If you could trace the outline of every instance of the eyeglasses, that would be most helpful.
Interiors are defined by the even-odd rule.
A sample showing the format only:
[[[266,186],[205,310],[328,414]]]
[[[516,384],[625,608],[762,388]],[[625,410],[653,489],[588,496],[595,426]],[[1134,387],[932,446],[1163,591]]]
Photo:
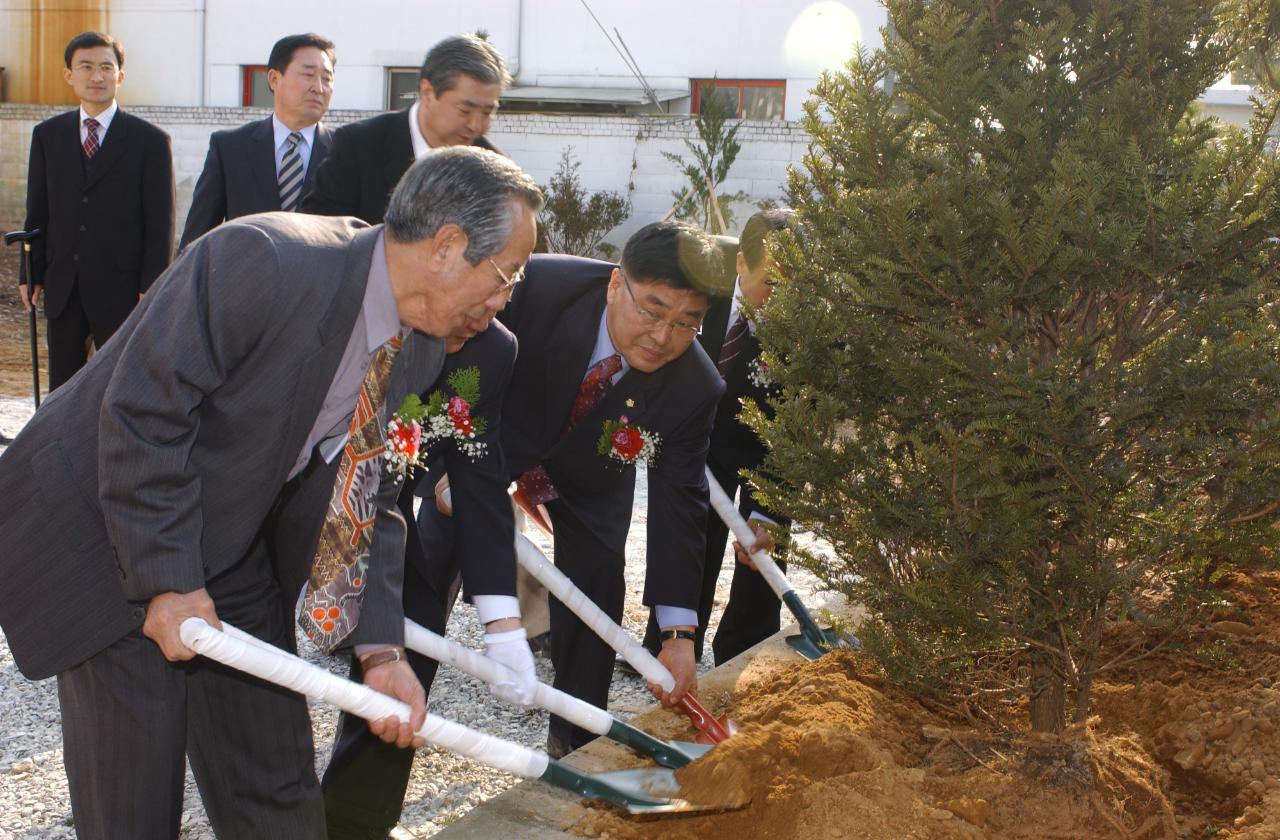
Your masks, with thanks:
[[[508,276],[498,265],[492,258],[487,259],[501,277],[502,281],[498,289],[499,292],[506,292],[512,290],[524,277],[525,270],[523,266],[512,275]]]
[[[628,277],[625,271],[619,266],[618,270],[622,278],[625,287],[633,303],[633,307],[640,318],[650,329],[662,325],[669,327],[673,333],[679,336],[691,339],[702,333],[702,322],[690,323],[682,321],[674,321],[663,318],[640,305],[630,286]]]

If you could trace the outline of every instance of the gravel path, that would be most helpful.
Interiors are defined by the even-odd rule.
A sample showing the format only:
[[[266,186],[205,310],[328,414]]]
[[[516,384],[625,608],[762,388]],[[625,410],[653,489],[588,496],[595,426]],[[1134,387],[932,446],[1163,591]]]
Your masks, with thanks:
[[[54,679],[32,684],[19,673],[0,634],[0,817],[0,838],[75,838],[62,759],[60,723]],[[510,788],[518,779],[428,746],[418,753],[399,828],[391,835],[398,840],[430,837],[478,804]],[[545,744],[547,717],[545,711],[512,709],[491,698],[486,688],[466,675],[445,666],[436,677],[429,704],[430,712],[541,750]],[[626,626],[638,639],[648,612],[640,603],[644,577],[645,517],[645,488],[643,475],[637,485],[636,504],[628,548]],[[610,710],[624,720],[654,704],[641,679],[616,672],[610,697]],[[180,836],[194,840],[213,837],[190,772]],[[324,770],[338,718],[333,708],[312,704],[318,771]],[[471,607],[460,603],[449,623],[447,636],[475,649],[481,648],[482,630]],[[0,398],[0,433],[15,436],[32,411],[31,400]],[[325,657],[304,641],[303,656],[340,674],[346,674],[346,662]],[[793,584],[808,604],[818,584],[814,576],[799,570],[791,576]],[[717,606],[727,598],[732,558],[727,556],[720,579]],[[553,676],[549,660],[538,658],[539,678],[549,682]],[[708,643],[699,672],[711,669],[711,651]],[[712,634],[718,621],[718,608],[711,621]],[[543,540],[540,545],[549,555],[551,547]]]

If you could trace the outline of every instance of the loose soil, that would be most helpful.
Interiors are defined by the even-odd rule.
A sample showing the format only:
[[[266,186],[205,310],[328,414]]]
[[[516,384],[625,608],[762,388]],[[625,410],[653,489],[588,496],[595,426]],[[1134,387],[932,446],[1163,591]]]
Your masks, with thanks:
[[[1012,709],[996,724],[982,726],[938,704],[926,705],[877,678],[869,661],[855,654],[831,653],[816,662],[796,664],[747,686],[714,708],[729,712],[743,725],[739,733],[676,775],[688,800],[712,806],[748,802],[745,808],[658,821],[630,819],[605,806],[593,808],[573,829],[579,836],[617,840],[692,840],[908,838],[966,840],[1221,838],[1273,840],[1280,837],[1280,685],[1273,684],[1280,656],[1280,573],[1260,573],[1230,578],[1222,593],[1233,606],[1120,671],[1108,673],[1095,692],[1094,718],[1056,738],[1025,733],[1025,709]],[[1156,646],[1131,623],[1112,627],[1107,646],[1114,653],[1135,644]]]

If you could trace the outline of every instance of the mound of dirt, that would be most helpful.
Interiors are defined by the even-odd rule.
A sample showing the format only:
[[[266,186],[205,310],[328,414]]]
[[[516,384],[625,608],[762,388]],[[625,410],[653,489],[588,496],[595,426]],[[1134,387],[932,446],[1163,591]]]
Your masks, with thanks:
[[[1260,572],[1228,578],[1221,593],[1228,607],[1175,639],[1146,638],[1135,625],[1116,625],[1109,634],[1106,651],[1117,661],[1094,686],[1093,718],[1058,737],[1017,734],[1025,725],[1025,710],[1012,709],[999,725],[980,728],[948,710],[927,706],[875,677],[869,663],[852,654],[832,653],[815,662],[798,663],[740,688],[737,695],[713,707],[729,712],[743,724],[739,733],[676,775],[691,802],[743,808],[661,820],[635,820],[603,806],[593,808],[572,830],[579,836],[617,840],[693,840],[907,838],[1009,840],[1088,838],[1277,840],[1280,829],[1280,573]]]

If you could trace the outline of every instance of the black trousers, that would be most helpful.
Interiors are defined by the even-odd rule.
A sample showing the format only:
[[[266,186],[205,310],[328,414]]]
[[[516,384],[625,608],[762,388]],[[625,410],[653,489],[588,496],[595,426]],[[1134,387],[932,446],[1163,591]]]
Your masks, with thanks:
[[[320,791],[315,772],[310,720],[305,698],[201,658],[179,663],[166,662],[158,647],[138,630],[57,677],[64,734],[64,754],[77,833],[81,839],[177,838],[182,811],[184,756],[189,759],[212,827],[220,838],[324,839],[325,831]],[[294,629],[267,550],[266,525],[247,557],[235,567],[205,584],[221,619],[286,650],[294,650]]]
[[[416,751],[385,743],[372,734],[364,720],[343,714],[329,763],[322,781],[326,818],[330,840],[384,840],[400,817]],[[419,524],[408,528],[403,592],[405,617],[442,636],[457,596],[460,584],[459,568],[452,550],[453,520],[436,513],[432,498],[424,500]],[[409,650],[407,660],[429,696],[439,662]],[[406,522],[414,523],[411,492],[403,493],[399,503]],[[357,661],[351,661],[350,678],[359,682],[364,677]]]
[[[712,644],[714,663],[718,666],[774,634],[780,629],[780,601],[761,574],[735,561],[729,597]],[[703,655],[705,634],[713,608],[718,579],[728,543],[729,528],[712,509],[708,516],[703,571],[698,608],[698,625],[695,641],[695,655],[700,661]],[[751,497],[752,487],[740,478],[737,470],[708,459],[708,466],[730,500],[741,491],[738,508],[745,519],[760,508]],[[651,612],[643,644],[656,655],[661,646],[655,613]],[[782,526],[790,526],[790,520],[771,515]],[[786,545],[784,541],[774,552],[780,556]],[[777,564],[785,572],[785,561]]]
[[[57,317],[46,319],[46,337],[48,352],[48,375],[50,391],[65,383],[87,363],[87,341],[91,336],[98,351],[121,325],[124,319],[102,322],[91,320],[83,309],[77,282],[63,310]]]

